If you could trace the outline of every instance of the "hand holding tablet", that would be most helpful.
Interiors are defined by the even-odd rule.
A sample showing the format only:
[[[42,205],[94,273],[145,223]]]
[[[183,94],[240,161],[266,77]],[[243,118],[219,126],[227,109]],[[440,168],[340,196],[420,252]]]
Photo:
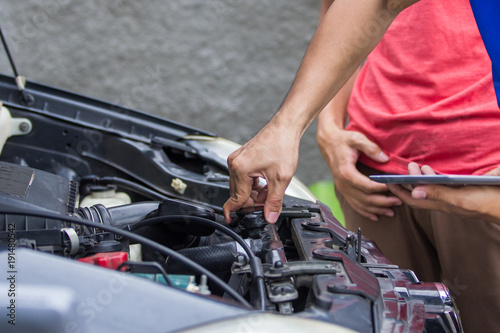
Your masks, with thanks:
[[[483,219],[496,224],[500,224],[500,209],[498,204],[500,197],[500,176],[488,175],[480,176],[458,175],[438,175],[428,166],[419,166],[413,162],[408,165],[409,175],[374,175],[369,177],[374,181],[385,183],[393,194],[400,198],[403,202],[415,208],[437,210],[451,214],[457,214],[474,218]],[[491,174],[498,174],[500,168],[492,170]],[[465,185],[478,185],[476,186],[463,186]]]

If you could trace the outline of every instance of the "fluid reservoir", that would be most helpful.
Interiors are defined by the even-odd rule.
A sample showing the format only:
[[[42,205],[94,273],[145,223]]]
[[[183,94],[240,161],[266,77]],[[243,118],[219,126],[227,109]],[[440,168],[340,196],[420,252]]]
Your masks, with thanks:
[[[16,135],[25,135],[30,133],[32,128],[32,124],[30,120],[26,118],[12,118],[11,114],[9,110],[3,106],[2,102],[0,102],[0,154],[4,146],[9,137]]]
[[[116,192],[116,186],[109,185],[107,186],[93,186],[90,188],[91,194],[84,197],[80,203],[80,207],[89,207],[97,204],[101,204],[107,208],[117,206],[126,205],[131,203],[131,199],[129,195],[123,192]]]

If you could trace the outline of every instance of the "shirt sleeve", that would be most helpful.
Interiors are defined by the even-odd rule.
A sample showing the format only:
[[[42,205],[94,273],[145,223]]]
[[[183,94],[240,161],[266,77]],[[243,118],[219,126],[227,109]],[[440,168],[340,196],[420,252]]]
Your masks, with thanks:
[[[500,0],[470,0],[470,2],[475,18],[479,30],[489,56],[492,62],[492,66],[493,82],[497,98],[498,105],[500,109]]]

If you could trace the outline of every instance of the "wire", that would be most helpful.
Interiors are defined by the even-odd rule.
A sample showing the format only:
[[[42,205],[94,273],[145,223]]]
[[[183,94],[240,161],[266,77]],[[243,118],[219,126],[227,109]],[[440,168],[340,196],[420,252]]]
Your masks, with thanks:
[[[0,34],[4,48],[6,52],[8,58],[14,73],[14,76],[17,77],[19,76],[18,73],[17,69],[14,62],[8,46],[2,30],[0,26]]]
[[[130,225],[130,230],[136,230],[142,227],[154,224],[160,224],[158,223],[169,224],[179,222],[192,223],[196,223],[196,222],[209,225],[222,232],[229,236],[241,245],[249,257],[255,257],[255,255],[249,246],[244,240],[243,238],[230,229],[218,223],[208,219],[201,217],[197,216],[181,215],[166,215],[164,216],[159,216],[145,219]]]
[[[109,185],[107,184],[117,185],[122,187],[136,192],[148,198],[161,201],[168,198],[164,195],[158,192],[136,183],[122,178],[114,177],[105,177],[89,176],[81,178],[80,184],[89,183],[100,185]]]
[[[80,184],[91,183],[95,185],[116,185],[122,187],[126,189],[142,195],[153,200],[157,200],[159,201],[171,199],[171,194],[168,196],[147,187],[126,179],[117,177],[100,177],[92,175],[93,176],[86,176],[81,178]],[[214,210],[215,212],[222,213],[222,207],[205,203],[201,203],[207,206]],[[187,198],[179,197],[175,197],[175,194],[173,197],[179,200],[184,200]]]
[[[161,216],[150,218],[137,222],[130,226],[130,230],[134,230],[148,225],[160,223],[174,223],[180,221],[190,223],[202,223],[210,226],[226,234],[240,244],[249,257],[249,262],[252,273],[252,275],[257,286],[261,310],[265,310],[266,298],[263,270],[261,261],[253,252],[248,244],[244,240],[244,239],[235,232],[227,227],[214,221],[204,218],[196,216],[178,215],[170,215],[166,216]]]
[[[8,45],[0,25],[0,36],[9,61],[15,77],[15,81],[17,86],[21,93],[22,99],[26,104],[30,104],[30,95],[26,92],[24,87],[25,83],[25,78],[19,75],[12,56],[9,49]]]
[[[47,212],[27,211],[5,211],[5,210],[0,213],[8,215],[21,215],[37,217],[56,220],[63,220],[68,222],[96,228],[109,232],[120,235],[129,239],[150,247],[160,252],[177,260],[199,272],[206,275],[209,279],[242,304],[245,308],[252,309],[254,308],[239,294],[214,274],[195,262],[189,259],[169,248],[146,238],[124,230],[108,225],[96,223],[88,220],[84,220],[69,216],[60,215]]]

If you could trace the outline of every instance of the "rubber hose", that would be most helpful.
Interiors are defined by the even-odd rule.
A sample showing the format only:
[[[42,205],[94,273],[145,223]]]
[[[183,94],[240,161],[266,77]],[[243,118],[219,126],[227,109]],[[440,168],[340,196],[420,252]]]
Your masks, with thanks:
[[[234,254],[237,253],[237,248],[235,241],[221,244],[183,249],[176,252],[188,258],[213,272],[219,272],[229,270],[234,260]],[[173,273],[191,274],[193,272],[189,268],[172,258],[167,259],[167,272],[172,274]]]

